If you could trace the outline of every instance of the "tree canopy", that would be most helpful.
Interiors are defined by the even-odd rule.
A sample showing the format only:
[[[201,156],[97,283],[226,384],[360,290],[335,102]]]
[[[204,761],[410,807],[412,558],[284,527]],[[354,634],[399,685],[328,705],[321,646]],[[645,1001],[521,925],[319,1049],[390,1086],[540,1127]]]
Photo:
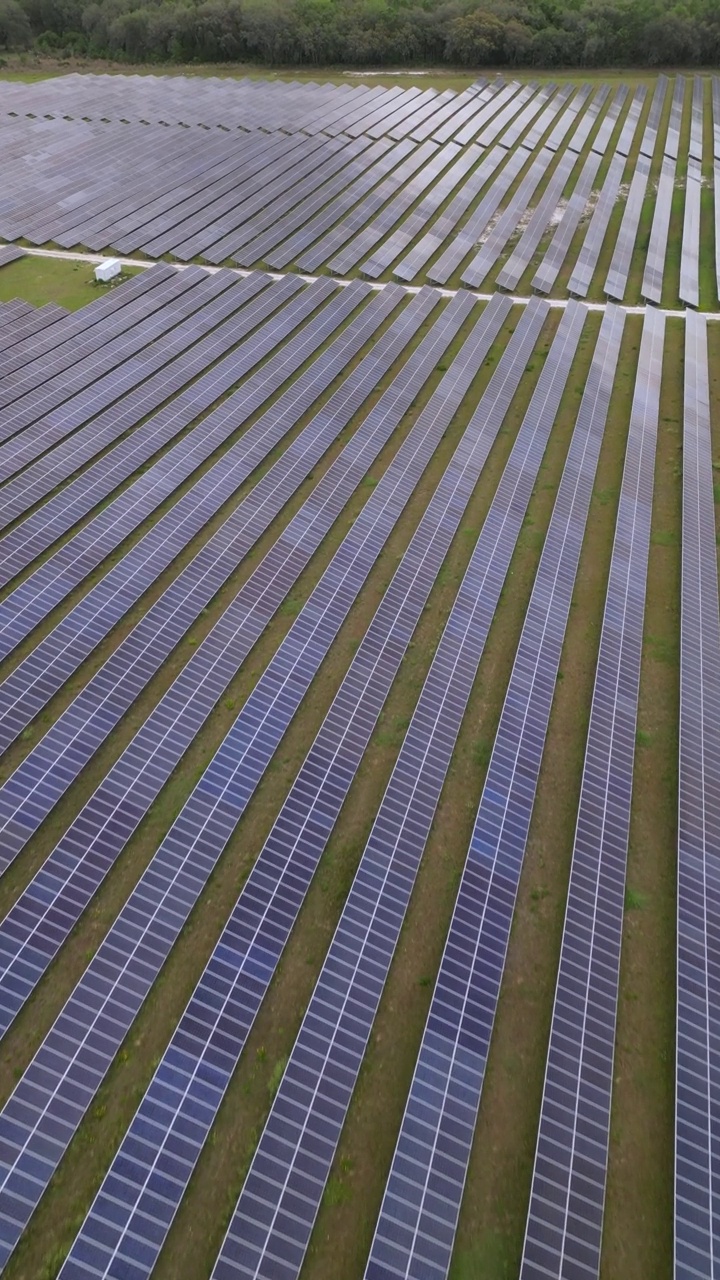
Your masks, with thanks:
[[[720,61],[720,0],[568,0],[487,0],[481,6],[471,0],[0,0],[0,46],[24,48],[34,39],[40,48],[136,62],[209,62],[254,61],[264,64],[303,66],[392,66],[448,63],[473,69],[486,67],[535,68],[619,66],[712,65]]]

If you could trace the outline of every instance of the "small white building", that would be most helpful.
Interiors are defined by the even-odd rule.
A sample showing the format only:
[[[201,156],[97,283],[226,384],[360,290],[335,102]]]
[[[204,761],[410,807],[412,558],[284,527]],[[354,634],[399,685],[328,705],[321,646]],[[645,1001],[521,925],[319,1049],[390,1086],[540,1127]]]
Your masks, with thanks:
[[[94,273],[96,280],[102,282],[108,282],[121,274],[121,265],[119,261],[115,259],[107,259],[96,267]]]

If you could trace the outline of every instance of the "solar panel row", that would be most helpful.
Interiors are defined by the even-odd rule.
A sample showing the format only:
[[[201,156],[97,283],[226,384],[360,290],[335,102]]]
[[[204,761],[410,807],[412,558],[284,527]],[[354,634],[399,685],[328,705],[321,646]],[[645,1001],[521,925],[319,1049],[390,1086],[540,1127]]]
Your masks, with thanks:
[[[676,172],[685,87],[685,78],[677,75],[671,106],[670,117],[660,178],[658,185],[645,270],[641,290],[642,296],[659,305],[661,298]]]
[[[625,316],[611,306],[603,319],[519,644],[476,820],[365,1273],[367,1280],[384,1280],[421,1275],[427,1280],[444,1280],[448,1274],[506,956],[509,937],[572,595],[620,348]]]
[[[679,293],[680,299],[690,306],[697,307],[699,302],[700,217],[701,211],[703,136],[703,82],[700,77],[695,77],[693,83],[691,114],[691,128],[687,169],[685,202],[681,256]]]
[[[238,1275],[271,1276],[287,1280],[299,1273],[357,1077],[486,638],[585,319],[583,309],[572,303],[563,317],[437,649],[301,1027],[260,1140],[213,1273],[216,1280]]]
[[[522,1280],[599,1275],[608,1150],[617,1003],[644,612],[665,321],[663,314],[650,310],[645,315],[593,695],[547,1063],[521,1273]]]
[[[675,1274],[679,1280],[715,1274],[719,1252],[717,1163],[718,1127],[717,979],[715,973],[718,942],[717,879],[720,826],[718,819],[720,695],[720,641],[707,332],[706,319],[691,312],[686,316],[682,491],[682,579],[680,633],[680,724],[679,737],[677,1026],[675,1153]]]
[[[676,158],[664,156],[658,186],[648,249],[641,289],[642,297],[659,305],[661,300],[664,273],[676,173]]]

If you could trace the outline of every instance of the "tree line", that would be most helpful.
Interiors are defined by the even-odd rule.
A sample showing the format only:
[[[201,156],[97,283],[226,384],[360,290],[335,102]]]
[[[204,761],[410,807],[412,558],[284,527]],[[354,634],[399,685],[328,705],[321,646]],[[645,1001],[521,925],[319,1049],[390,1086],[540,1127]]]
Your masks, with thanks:
[[[70,54],[138,63],[249,62],[280,66],[413,66],[446,64],[467,68],[541,68],[711,66],[720,63],[720,0],[517,0],[489,0],[480,6],[474,0],[53,0],[0,0],[0,48],[19,49],[35,48],[60,55]]]

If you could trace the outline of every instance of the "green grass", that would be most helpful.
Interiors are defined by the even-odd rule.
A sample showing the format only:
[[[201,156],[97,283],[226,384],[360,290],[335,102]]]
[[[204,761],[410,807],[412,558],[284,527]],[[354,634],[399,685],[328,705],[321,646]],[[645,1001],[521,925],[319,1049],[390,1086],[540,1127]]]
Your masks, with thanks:
[[[48,77],[80,72],[120,74],[172,75],[275,79],[298,81],[330,82],[335,84],[362,83],[391,87],[398,84],[409,87],[416,83],[423,88],[451,89],[460,92],[476,80],[478,75],[502,74],[508,79],[556,83],[588,81],[610,83],[612,87],[623,82],[633,87],[639,83],[653,89],[659,71],[672,74],[684,68],[658,68],[650,71],[639,68],[588,69],[584,68],[544,71],[531,68],[518,69],[498,68],[467,69],[439,66],[392,67],[387,70],[336,67],[271,67],[255,63],[165,64],[136,64],[83,57],[53,56],[33,51],[22,54],[3,54],[5,66],[0,69],[0,79],[31,83]],[[713,71],[699,72],[693,69],[685,73],[709,76]]]
[[[71,311],[79,309],[97,298],[111,286],[95,285],[92,265],[83,262],[79,263],[64,259],[28,256],[0,269],[0,301],[8,301],[19,297],[35,306],[42,306],[52,301]],[[127,269],[125,274],[130,275],[145,268]]]
[[[645,904],[645,897],[642,893],[628,888],[625,894],[625,911],[635,910],[639,910],[643,908]]]
[[[514,1280],[513,1261],[506,1238],[499,1231],[487,1233],[467,1251],[456,1251],[453,1257],[449,1280]]]

